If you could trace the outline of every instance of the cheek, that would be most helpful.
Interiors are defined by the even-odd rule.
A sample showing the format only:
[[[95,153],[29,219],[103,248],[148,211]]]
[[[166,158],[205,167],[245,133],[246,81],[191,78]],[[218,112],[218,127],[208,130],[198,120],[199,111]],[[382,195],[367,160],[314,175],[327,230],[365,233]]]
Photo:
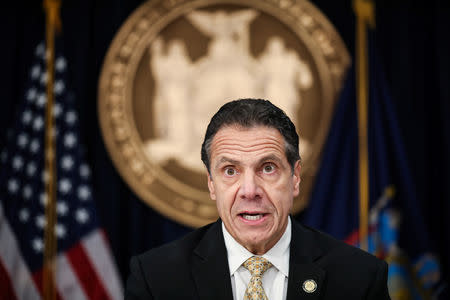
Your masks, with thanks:
[[[266,193],[267,193],[272,204],[276,210],[279,215],[289,214],[293,204],[292,202],[293,192],[291,187],[286,186],[286,184],[279,184],[274,186],[274,185],[270,186],[266,189]]]
[[[224,187],[222,186],[220,187],[216,186],[216,191],[217,191],[216,195],[217,201],[216,199],[218,205],[222,210],[222,212],[229,213],[232,208],[235,201],[233,200],[235,200],[234,195],[235,197],[234,189],[228,186]]]
[[[239,206],[240,202],[238,198],[238,196],[239,190],[238,185],[233,185],[232,187],[228,187],[227,189],[223,191],[224,193],[224,204],[223,204],[226,208],[227,209],[227,213],[231,213],[233,216],[235,211],[239,210]]]

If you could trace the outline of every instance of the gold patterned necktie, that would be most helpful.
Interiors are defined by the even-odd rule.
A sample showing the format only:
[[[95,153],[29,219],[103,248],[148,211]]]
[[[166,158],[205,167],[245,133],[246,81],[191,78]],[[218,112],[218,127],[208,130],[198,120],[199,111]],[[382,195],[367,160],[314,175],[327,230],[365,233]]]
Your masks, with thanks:
[[[273,265],[269,261],[262,257],[253,256],[243,263],[244,267],[249,270],[252,276],[245,292],[244,296],[244,300],[266,300],[268,299],[264,291],[262,284],[262,275]]]

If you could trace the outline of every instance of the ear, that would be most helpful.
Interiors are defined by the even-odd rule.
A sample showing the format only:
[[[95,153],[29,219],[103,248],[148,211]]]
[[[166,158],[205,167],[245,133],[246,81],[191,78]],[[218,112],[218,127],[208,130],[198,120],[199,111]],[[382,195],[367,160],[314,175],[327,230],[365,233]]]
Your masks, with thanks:
[[[300,159],[295,163],[294,168],[294,170],[292,178],[293,182],[293,196],[296,197],[299,193],[299,185],[301,181],[300,175],[301,169]]]
[[[216,200],[216,197],[214,185],[213,181],[209,172],[207,174],[208,188],[210,193],[210,197],[212,200]]]

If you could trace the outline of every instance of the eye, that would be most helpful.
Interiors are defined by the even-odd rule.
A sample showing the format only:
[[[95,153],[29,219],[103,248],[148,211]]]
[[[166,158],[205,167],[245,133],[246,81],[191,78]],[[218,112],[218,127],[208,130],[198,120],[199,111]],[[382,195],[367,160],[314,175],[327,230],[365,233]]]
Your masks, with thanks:
[[[263,167],[263,173],[268,174],[270,174],[274,172],[275,170],[275,165],[274,165],[270,163],[269,164],[265,164]]]
[[[228,167],[226,168],[225,169],[225,175],[230,176],[234,176],[236,174],[236,170],[234,168]]]

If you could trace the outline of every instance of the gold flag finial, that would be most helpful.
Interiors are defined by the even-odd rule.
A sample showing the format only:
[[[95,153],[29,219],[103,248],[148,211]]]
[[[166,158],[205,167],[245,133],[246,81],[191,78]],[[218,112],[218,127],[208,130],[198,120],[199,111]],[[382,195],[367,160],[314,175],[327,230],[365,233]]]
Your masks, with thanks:
[[[43,6],[46,13],[46,20],[47,18],[46,26],[49,27],[55,28],[58,34],[61,30],[62,26],[60,14],[61,0],[43,0]]]
[[[354,0],[353,3],[353,7],[354,11],[358,18],[359,18],[363,21],[372,29],[374,29],[376,24],[375,19],[375,5],[373,1],[371,0]]]

